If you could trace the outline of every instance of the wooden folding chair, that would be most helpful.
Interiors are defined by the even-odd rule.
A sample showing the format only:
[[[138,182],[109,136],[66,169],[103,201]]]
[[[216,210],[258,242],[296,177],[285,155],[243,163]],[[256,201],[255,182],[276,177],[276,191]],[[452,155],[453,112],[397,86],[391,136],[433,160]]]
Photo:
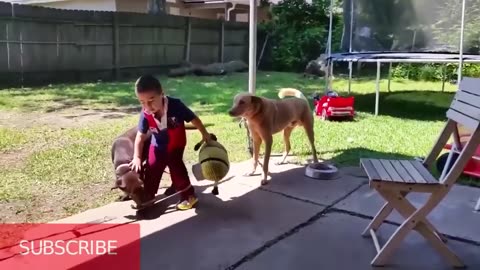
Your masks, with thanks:
[[[458,90],[446,114],[447,120],[441,133],[429,154],[423,161],[415,160],[367,159],[361,159],[360,163],[368,176],[370,187],[374,189],[387,201],[363,232],[363,236],[372,235],[377,254],[370,264],[374,266],[384,266],[393,252],[412,229],[420,233],[442,255],[455,267],[466,267],[461,261],[448,247],[444,238],[425,217],[437,206],[448,193],[461,174],[468,161],[473,155],[480,142],[480,79],[466,77],[461,82]],[[454,138],[454,147],[460,146],[457,124],[461,124],[473,131],[469,140],[461,150],[459,157],[447,173],[448,163],[438,180],[430,173],[434,162],[452,134]],[[376,236],[376,232],[384,221],[395,208],[406,220],[399,226],[386,243],[381,247]],[[418,209],[405,197],[412,192],[430,193],[429,198],[425,204]]]

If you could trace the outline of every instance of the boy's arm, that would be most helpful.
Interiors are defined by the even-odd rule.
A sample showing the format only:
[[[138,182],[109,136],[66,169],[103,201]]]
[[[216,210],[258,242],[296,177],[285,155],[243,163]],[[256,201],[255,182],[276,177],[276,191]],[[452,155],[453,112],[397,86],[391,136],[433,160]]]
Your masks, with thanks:
[[[202,135],[202,136],[205,141],[209,140],[210,136],[210,135],[203,124],[203,123],[199,117],[198,119],[197,115],[193,120],[191,120],[192,125],[193,125],[199,130]]]
[[[143,154],[143,149],[144,143],[147,137],[148,128],[149,128],[147,119],[144,117],[143,112],[140,117],[138,125],[138,129],[134,144],[134,158],[138,157],[141,161]]]
[[[143,148],[145,140],[147,136],[147,134],[145,133],[143,133],[139,130],[137,133],[135,140],[134,147],[134,158],[138,158],[141,160],[142,160],[143,152]]]
[[[180,111],[182,115],[185,122],[189,122],[199,130],[202,135],[202,136],[205,141],[209,140],[210,136],[203,123],[197,115],[189,108],[182,102],[180,100]]]

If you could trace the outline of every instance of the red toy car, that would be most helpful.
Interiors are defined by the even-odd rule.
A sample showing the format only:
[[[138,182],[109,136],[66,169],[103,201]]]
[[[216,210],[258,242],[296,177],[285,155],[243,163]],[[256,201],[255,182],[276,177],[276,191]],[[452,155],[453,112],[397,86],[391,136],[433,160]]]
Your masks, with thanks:
[[[476,151],[472,157],[467,163],[463,170],[463,174],[475,177],[480,178],[480,146]],[[438,171],[442,172],[446,164],[449,152],[452,150],[453,141],[453,137],[451,137],[449,143],[445,144],[444,150],[447,150],[437,158],[436,165]],[[464,147],[466,143],[471,135],[471,131],[466,128],[462,126],[458,125],[457,127],[458,129],[459,139],[461,147]],[[457,150],[453,153],[449,168],[451,168],[459,156],[460,152],[461,151]]]
[[[332,91],[328,91],[326,94],[320,97],[320,94],[314,95],[314,115],[319,116],[323,120],[329,120],[333,118],[346,118],[352,120],[355,114],[354,107],[354,96],[344,97],[339,96],[336,92]]]

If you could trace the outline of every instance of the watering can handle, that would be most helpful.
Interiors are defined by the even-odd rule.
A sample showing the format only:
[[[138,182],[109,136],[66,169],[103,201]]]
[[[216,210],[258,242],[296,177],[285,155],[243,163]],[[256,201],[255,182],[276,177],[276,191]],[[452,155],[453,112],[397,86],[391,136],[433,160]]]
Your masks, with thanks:
[[[199,142],[194,146],[194,151],[198,151],[200,147],[201,147],[203,143],[206,143],[203,140]],[[217,138],[215,134],[211,133],[210,132],[211,138],[213,141],[217,141]]]

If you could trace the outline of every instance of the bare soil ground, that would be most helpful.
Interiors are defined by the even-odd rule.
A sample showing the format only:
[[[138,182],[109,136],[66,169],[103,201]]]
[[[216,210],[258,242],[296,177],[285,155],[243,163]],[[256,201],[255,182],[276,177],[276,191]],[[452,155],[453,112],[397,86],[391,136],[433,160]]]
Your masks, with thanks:
[[[41,113],[35,112],[30,113],[24,112],[0,111],[0,127],[14,132],[27,133],[27,139],[15,147],[0,152],[0,171],[2,171],[0,178],[6,177],[2,181],[7,189],[7,195],[0,196],[0,222],[44,222],[59,219],[72,214],[115,201],[121,193],[119,190],[109,190],[112,185],[113,168],[108,158],[109,144],[115,136],[119,134],[124,126],[135,124],[129,117],[136,114],[129,109],[115,111],[74,108],[64,110]],[[76,132],[86,132],[87,128],[99,126],[116,126],[111,132],[107,132],[109,138],[103,138],[102,153],[106,153],[100,157],[103,166],[98,171],[95,175],[98,179],[89,179],[64,185],[48,184],[48,179],[36,179],[37,175],[32,167],[32,160],[36,160],[36,155],[42,155],[39,159],[50,159],[49,155],[41,154],[49,151],[55,153],[83,140],[88,144],[88,134],[76,135]],[[170,185],[169,175],[165,174],[161,183],[161,187]],[[52,164],[46,162],[43,170],[49,171],[54,169],[47,167]],[[40,128],[43,134],[29,134]],[[75,134],[76,140],[68,139],[70,133]],[[38,173],[39,176],[55,172]],[[14,190],[9,192],[7,188],[13,186]],[[77,173],[74,168],[69,168],[73,173]],[[45,137],[52,137],[44,140],[40,139]],[[97,164],[99,160],[91,161]],[[124,120],[128,124],[121,124]],[[24,181],[26,185],[23,185],[20,181]],[[93,128],[93,133],[97,130]]]

